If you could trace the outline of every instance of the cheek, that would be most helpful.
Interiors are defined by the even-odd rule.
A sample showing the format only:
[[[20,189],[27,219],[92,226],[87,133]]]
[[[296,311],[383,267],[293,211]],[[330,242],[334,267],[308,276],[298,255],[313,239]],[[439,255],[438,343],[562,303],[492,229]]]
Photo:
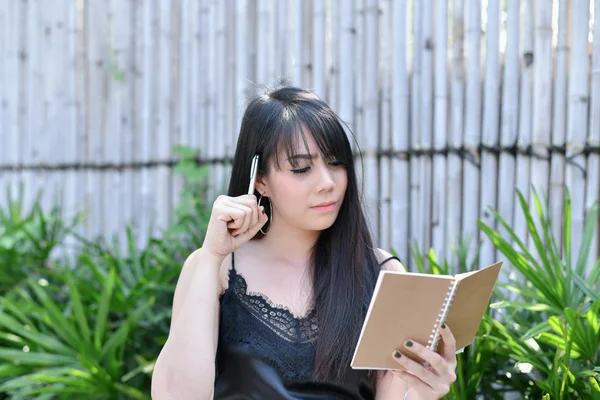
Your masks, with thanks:
[[[297,209],[296,205],[302,202],[306,199],[306,185],[302,184],[302,182],[292,176],[293,177],[282,177],[273,183],[276,189],[274,196],[278,203],[281,210],[286,209]]]

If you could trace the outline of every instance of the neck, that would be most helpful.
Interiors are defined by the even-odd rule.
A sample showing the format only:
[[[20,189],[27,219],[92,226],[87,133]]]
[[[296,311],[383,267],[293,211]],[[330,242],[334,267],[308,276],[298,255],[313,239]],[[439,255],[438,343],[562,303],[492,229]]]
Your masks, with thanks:
[[[269,246],[271,254],[277,258],[285,260],[291,264],[298,265],[305,265],[320,234],[320,231],[311,231],[299,229],[291,226],[276,216],[266,235],[262,240]]]

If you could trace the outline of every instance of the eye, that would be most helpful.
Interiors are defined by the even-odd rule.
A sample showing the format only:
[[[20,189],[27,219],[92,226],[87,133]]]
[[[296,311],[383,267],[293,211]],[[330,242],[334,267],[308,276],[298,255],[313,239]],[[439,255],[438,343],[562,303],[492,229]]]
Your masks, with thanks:
[[[345,165],[340,161],[335,160],[335,161],[330,162],[330,165],[334,167],[338,167],[343,166]]]
[[[304,168],[298,169],[294,169],[291,171],[295,174],[302,174],[307,173],[310,168],[311,167],[306,167]]]

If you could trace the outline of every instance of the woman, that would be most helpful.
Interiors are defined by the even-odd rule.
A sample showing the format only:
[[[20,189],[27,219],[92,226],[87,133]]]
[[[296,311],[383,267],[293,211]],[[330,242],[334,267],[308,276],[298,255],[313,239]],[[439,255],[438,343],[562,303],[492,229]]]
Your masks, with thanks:
[[[413,342],[405,343],[431,365],[428,369],[402,355],[403,348],[391,353],[403,370],[373,372],[353,371],[349,366],[379,271],[383,268],[403,270],[399,260],[382,250],[374,248],[361,205],[350,143],[337,115],[314,94],[298,88],[284,87],[252,99],[245,112],[236,149],[228,194],[215,200],[203,246],[186,259],[175,293],[170,335],[156,363],[152,391],[154,400],[171,399],[247,398],[318,399],[333,398],[378,399],[437,399],[444,395],[455,378],[455,342],[449,328],[440,329],[443,343],[439,354]],[[261,156],[253,194],[247,194],[252,159],[255,154]]]

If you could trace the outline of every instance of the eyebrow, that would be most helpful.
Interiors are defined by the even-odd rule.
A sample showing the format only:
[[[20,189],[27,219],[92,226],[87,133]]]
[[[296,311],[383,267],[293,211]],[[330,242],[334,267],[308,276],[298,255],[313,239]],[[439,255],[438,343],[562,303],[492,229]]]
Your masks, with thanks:
[[[313,154],[299,154],[288,158],[287,161],[291,162],[299,159],[308,160],[313,160],[317,156]]]

